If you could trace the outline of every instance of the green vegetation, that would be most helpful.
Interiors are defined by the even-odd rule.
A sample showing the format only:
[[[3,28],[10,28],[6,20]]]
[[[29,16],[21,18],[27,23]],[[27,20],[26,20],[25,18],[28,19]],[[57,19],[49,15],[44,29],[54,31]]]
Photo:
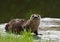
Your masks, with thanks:
[[[25,19],[30,17],[31,13],[37,13],[41,15],[43,17],[60,17],[60,1],[58,0],[45,0],[47,1],[43,0],[0,0],[0,23],[7,22],[11,19],[16,18],[25,18]]]
[[[33,42],[34,39],[33,38],[31,33],[29,32],[23,32],[22,35],[18,35],[12,34],[7,33],[6,35],[2,36],[0,34],[0,42]]]

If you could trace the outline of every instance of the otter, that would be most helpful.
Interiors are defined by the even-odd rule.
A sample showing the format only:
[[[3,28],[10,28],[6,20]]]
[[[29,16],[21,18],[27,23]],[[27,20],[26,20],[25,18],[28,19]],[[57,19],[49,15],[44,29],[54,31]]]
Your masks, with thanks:
[[[22,24],[23,25],[25,20],[23,19],[11,19],[13,20],[9,21],[5,27],[6,32],[10,32],[18,34],[21,34],[19,33],[25,29],[22,28]]]
[[[34,34],[38,35],[38,26],[39,28],[40,20],[41,16],[38,14],[32,14],[30,18],[30,19],[27,20],[23,25],[23,26],[26,30],[27,31],[31,30],[31,32],[36,33]]]
[[[42,17],[38,14],[32,14],[30,18],[30,19],[27,20],[23,19],[13,19],[7,23],[7,25],[5,27],[6,32],[10,32],[18,34],[20,34],[21,31],[24,31],[25,28],[27,32],[28,31],[31,29],[31,32],[36,33],[34,34],[38,35],[38,27],[40,23],[40,18]]]

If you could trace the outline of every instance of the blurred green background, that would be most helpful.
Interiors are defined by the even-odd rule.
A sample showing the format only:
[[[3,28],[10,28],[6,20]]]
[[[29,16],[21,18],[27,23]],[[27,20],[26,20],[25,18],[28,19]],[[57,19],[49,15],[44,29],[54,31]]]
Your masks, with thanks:
[[[60,18],[60,0],[0,0],[0,23],[8,22],[10,20],[14,18],[21,18],[28,19],[32,13],[37,13],[41,15],[43,17],[49,17]]]

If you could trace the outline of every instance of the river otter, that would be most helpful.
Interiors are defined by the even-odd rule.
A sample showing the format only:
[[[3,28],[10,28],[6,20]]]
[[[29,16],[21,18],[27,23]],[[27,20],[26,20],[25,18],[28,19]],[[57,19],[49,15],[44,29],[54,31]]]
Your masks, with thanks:
[[[37,30],[38,32],[38,27],[40,23],[40,20],[41,16],[37,14],[32,14],[30,18],[31,19],[26,20],[22,19],[13,19],[10,21],[8,23],[5,27],[6,31],[8,32],[9,31],[13,33],[17,33],[18,34],[25,29],[28,31],[31,29],[31,32],[34,32],[37,36],[38,34]]]
[[[19,34],[19,33],[25,29],[22,28],[22,24],[23,25],[25,20],[23,19],[11,19],[13,20],[9,21],[5,27],[6,32],[10,32]]]
[[[42,17],[38,14],[32,14],[30,18],[30,19],[27,20],[27,22],[25,22],[24,27],[28,32],[31,28],[31,32],[33,32],[37,35],[38,35],[38,31],[37,33],[40,22],[40,18]]]

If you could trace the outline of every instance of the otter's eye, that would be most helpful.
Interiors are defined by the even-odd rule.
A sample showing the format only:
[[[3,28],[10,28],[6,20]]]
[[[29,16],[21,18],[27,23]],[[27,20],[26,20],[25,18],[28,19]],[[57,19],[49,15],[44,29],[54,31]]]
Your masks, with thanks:
[[[34,17],[34,16],[35,15],[31,16]]]
[[[39,17],[39,16],[38,15],[38,17]]]

